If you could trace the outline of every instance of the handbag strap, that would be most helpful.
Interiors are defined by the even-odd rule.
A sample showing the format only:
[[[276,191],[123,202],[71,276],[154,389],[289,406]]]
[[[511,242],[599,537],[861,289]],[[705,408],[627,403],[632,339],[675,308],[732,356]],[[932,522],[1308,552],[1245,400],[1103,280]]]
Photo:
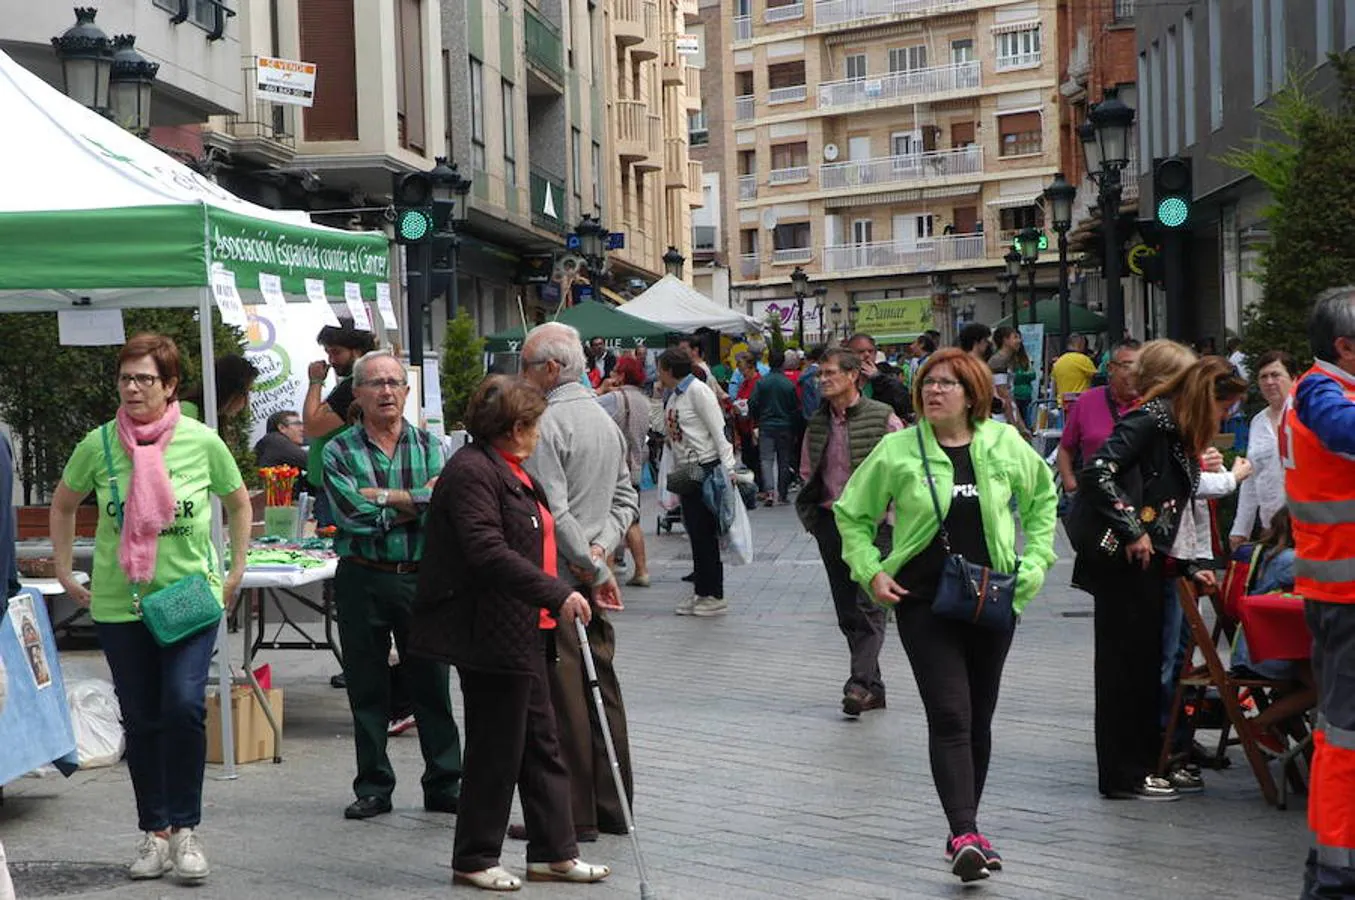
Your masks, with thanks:
[[[109,426],[106,422],[100,429],[103,446],[104,456],[110,491],[118,522],[120,532],[125,528],[124,513],[112,460],[111,449],[111,444],[108,433]],[[134,602],[134,607],[137,617],[141,618],[141,596],[136,584],[129,581],[129,586]]]
[[[939,527],[939,532],[946,555],[952,554],[948,535],[927,456],[921,424],[915,427],[920,454],[929,491]]]
[[[1104,394],[1113,423],[1118,424],[1121,418],[1119,411],[1113,398],[1109,387],[1107,387]]]

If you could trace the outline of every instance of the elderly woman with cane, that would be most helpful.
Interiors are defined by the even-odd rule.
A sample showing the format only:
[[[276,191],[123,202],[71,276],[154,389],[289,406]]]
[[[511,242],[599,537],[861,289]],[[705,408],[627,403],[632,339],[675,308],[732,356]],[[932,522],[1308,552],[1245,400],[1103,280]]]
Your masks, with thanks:
[[[252,515],[249,495],[230,451],[214,430],[182,414],[176,394],[180,383],[180,354],[172,339],[158,334],[140,334],[128,341],[119,354],[117,383],[121,402],[115,419],[90,432],[75,448],[52,498],[51,531],[58,580],[78,605],[89,606],[119,700],[127,743],[126,754],[143,838],[128,872],[133,879],[156,879],[172,871],[182,881],[199,882],[210,870],[196,831],[200,821],[206,749],[206,687],[222,600],[235,594],[243,577]],[[72,578],[72,558],[76,508],[92,490],[99,507],[92,580],[88,591]],[[230,516],[231,567],[222,585],[211,540],[212,495],[221,496]],[[156,626],[156,598],[173,594],[173,603],[201,614],[200,630],[169,635]]]
[[[434,549],[421,570],[409,652],[456,665],[464,698],[466,734],[461,791],[452,862],[454,882],[495,891],[518,891],[522,881],[499,864],[516,784],[528,832],[527,880],[597,882],[611,874],[608,867],[579,861],[571,810],[569,776],[562,762],[547,673],[556,619],[571,627],[576,618],[586,623],[591,615],[588,600],[557,576],[553,518],[545,495],[521,464],[535,448],[546,399],[537,387],[507,376],[489,376],[476,391],[467,408],[466,427],[475,442],[453,456],[438,479],[429,510],[427,544]]]

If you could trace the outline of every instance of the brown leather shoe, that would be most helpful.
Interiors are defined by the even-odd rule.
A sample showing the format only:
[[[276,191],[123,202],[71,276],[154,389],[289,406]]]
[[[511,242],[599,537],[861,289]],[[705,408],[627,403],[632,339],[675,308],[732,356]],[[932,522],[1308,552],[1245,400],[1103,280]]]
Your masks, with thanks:
[[[843,699],[842,706],[844,714],[851,717],[856,717],[865,711],[886,708],[885,699],[859,687],[853,687],[848,689]]]

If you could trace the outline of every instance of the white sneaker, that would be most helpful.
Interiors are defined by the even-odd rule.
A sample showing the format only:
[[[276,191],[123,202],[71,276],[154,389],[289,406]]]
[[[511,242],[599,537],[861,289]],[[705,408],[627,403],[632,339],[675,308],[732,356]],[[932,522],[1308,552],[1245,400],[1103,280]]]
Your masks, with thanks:
[[[728,602],[722,598],[701,596],[697,598],[691,614],[700,617],[712,617],[726,614],[728,610]]]
[[[699,598],[695,596],[691,596],[680,600],[674,611],[676,615],[683,616],[693,615],[694,608]]]
[[[131,863],[128,870],[130,878],[137,880],[157,879],[173,869],[169,842],[153,832],[146,832],[142,841],[138,846],[136,859]]]
[[[201,881],[209,875],[209,866],[200,842],[194,830],[190,828],[184,828],[172,833],[170,840],[170,854],[175,875],[181,880],[190,881]]]

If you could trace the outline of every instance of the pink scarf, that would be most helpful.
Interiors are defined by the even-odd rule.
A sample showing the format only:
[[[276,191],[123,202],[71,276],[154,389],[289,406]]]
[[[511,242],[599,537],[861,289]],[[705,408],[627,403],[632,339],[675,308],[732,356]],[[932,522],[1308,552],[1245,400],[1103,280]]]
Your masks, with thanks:
[[[155,575],[158,534],[175,519],[176,500],[164,461],[165,452],[181,416],[179,402],[171,402],[162,417],[150,423],[137,423],[120,406],[116,417],[118,438],[132,463],[129,491],[125,500],[119,559],[129,583],[149,583]]]

